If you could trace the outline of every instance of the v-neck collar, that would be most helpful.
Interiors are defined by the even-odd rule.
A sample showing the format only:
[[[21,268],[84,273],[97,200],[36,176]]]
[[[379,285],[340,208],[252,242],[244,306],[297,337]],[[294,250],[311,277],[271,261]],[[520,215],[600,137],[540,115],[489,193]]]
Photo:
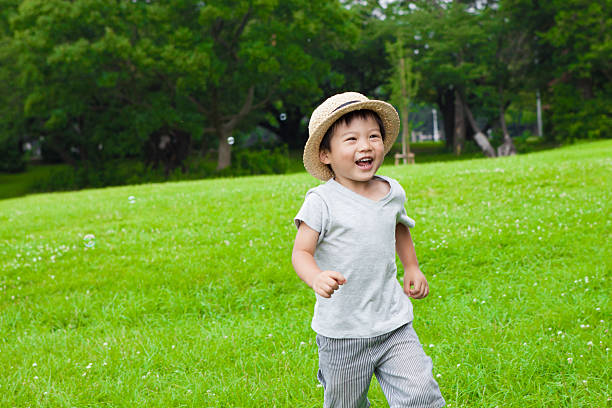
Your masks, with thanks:
[[[385,203],[389,200],[392,195],[393,191],[393,185],[389,179],[385,176],[375,175],[374,177],[382,180],[386,182],[389,186],[389,191],[385,196],[378,200],[374,200],[360,194],[339,183],[332,177],[327,183],[338,191],[352,198],[368,205],[381,205]]]

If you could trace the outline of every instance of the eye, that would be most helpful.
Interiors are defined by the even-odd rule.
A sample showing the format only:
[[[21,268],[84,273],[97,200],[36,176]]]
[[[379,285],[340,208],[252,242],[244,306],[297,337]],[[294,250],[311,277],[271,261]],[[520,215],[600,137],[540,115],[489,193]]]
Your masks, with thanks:
[[[377,134],[374,134],[370,135],[370,138],[373,139],[380,139],[381,137],[381,135]]]
[[[354,137],[349,137],[344,140],[346,141],[354,141],[357,139]]]

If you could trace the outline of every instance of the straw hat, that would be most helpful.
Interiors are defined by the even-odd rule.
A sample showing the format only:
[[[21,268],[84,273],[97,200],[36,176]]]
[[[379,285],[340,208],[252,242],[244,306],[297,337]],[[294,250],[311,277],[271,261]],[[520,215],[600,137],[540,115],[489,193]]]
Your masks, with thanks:
[[[309,138],[305,146],[303,157],[304,166],[309,173],[320,180],[326,181],[333,177],[332,171],[320,161],[319,150],[322,139],[331,125],[342,116],[352,111],[366,109],[376,112],[382,121],[385,130],[384,147],[384,154],[388,153],[396,139],[399,131],[400,123],[398,113],[392,105],[386,102],[378,100],[371,100],[358,92],[347,92],[332,96],[326,100],[314,110],[310,118],[309,127]]]

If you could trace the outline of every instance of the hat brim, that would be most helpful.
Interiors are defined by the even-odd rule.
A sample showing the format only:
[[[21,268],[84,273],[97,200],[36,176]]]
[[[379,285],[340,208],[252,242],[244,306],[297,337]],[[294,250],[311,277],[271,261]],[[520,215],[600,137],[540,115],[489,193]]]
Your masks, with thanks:
[[[333,177],[333,172],[329,169],[327,165],[321,162],[319,152],[321,142],[325,134],[331,125],[342,116],[352,111],[364,109],[370,110],[376,112],[382,121],[385,132],[385,137],[383,142],[385,155],[389,152],[398,136],[400,124],[399,116],[395,108],[390,104],[386,102],[378,100],[367,100],[348,104],[333,112],[312,131],[306,144],[304,149],[303,160],[306,170],[313,176],[321,180],[326,181]]]

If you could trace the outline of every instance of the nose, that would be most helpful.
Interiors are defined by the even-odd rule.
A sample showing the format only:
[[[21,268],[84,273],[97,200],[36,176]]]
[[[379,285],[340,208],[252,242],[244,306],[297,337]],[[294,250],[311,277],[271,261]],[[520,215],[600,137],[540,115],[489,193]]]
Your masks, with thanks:
[[[364,138],[366,139],[361,139],[361,141],[359,147],[359,151],[368,151],[372,150],[371,142],[369,137]]]

